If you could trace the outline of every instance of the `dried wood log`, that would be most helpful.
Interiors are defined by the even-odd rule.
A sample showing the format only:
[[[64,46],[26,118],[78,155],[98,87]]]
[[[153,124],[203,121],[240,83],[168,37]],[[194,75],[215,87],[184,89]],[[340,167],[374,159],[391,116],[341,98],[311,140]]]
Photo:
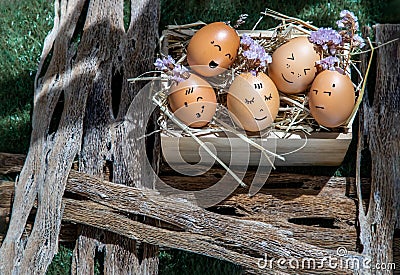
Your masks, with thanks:
[[[64,220],[90,225],[97,228],[109,230],[124,236],[155,244],[186,250],[211,256],[231,261],[237,264],[240,264],[256,273],[263,271],[257,266],[258,260],[266,252],[270,258],[274,256],[268,249],[268,244],[270,241],[285,246],[281,243],[280,236],[273,233],[273,227],[264,221],[256,222],[239,220],[230,218],[224,222],[223,216],[202,210],[205,213],[199,213],[194,206],[189,204],[190,210],[195,212],[192,214],[187,214],[186,219],[192,223],[189,227],[179,226],[185,231],[168,230],[147,225],[132,220],[123,215],[125,206],[118,209],[107,207],[90,202],[69,200],[65,200],[70,202],[78,208],[70,208],[70,203],[66,203],[65,208]],[[214,216],[218,216],[221,224],[218,228],[208,225],[201,224],[200,218],[213,219]],[[248,242],[252,234],[254,238],[253,241],[258,242],[262,240],[265,246],[265,250],[254,249],[254,244]],[[124,187],[121,185],[115,185],[127,189],[119,191],[133,195],[144,191],[134,188]],[[160,196],[155,192],[148,190],[152,193],[150,202],[146,200],[143,201],[144,204],[154,204],[154,199]],[[82,178],[80,172],[74,176],[79,176],[82,180],[93,180],[95,184],[100,184],[98,180],[88,177]],[[300,274],[300,273],[311,274],[312,270],[303,271],[299,270],[286,271],[286,272]],[[173,199],[166,200],[171,204],[174,203],[180,210],[182,205]],[[330,274],[345,274],[345,270],[334,271],[328,269]],[[220,231],[225,228],[232,232],[228,237]],[[205,226],[214,233],[208,236],[208,233],[203,233]],[[290,234],[290,228],[282,231],[285,235]],[[304,254],[310,253],[306,250],[308,246],[303,246],[300,241],[299,244],[305,249]],[[259,229],[260,225],[264,228],[270,230],[265,232]],[[240,240],[244,236],[249,236],[245,242]],[[187,244],[183,241],[175,241],[181,239],[191,241]],[[149,234],[149,232],[157,232],[157,234]],[[66,191],[70,192],[69,184]],[[242,229],[235,230],[237,226]],[[286,251],[286,253],[292,253],[292,251]],[[317,273],[322,272],[319,268]],[[171,216],[170,212],[165,214]],[[160,223],[158,227],[163,227]],[[146,232],[141,230],[146,228]],[[244,223],[244,227],[240,225]],[[248,262],[244,262],[247,258]],[[279,274],[279,270],[275,272]],[[284,257],[289,257],[288,254]],[[105,196],[100,194],[101,197]]]
[[[64,199],[65,209],[63,219],[67,221],[83,224],[110,231],[117,234],[122,235],[135,240],[139,240],[151,244],[158,245],[195,252],[195,253],[207,255],[237,263],[243,263],[245,267],[255,270],[259,269],[257,265],[258,259],[247,255],[228,250],[228,249],[221,247],[219,242],[209,237],[192,233],[171,231],[155,227],[138,222],[124,216],[118,213],[113,209],[94,202],[86,201],[80,201],[69,199]],[[104,222],[106,219],[107,223]]]
[[[392,43],[388,44],[376,51],[376,64],[372,64],[376,71],[376,79],[372,79],[368,85],[360,111],[360,121],[358,155],[358,175],[357,182],[360,235],[360,242],[363,255],[371,258],[371,266],[393,263],[393,249],[395,229],[400,227],[400,199],[398,195],[400,191],[400,128],[398,123],[400,115],[400,100],[399,85],[400,65],[398,61],[400,44],[398,40]],[[361,202],[363,199],[361,191],[364,187],[359,178],[361,151],[366,148],[370,150],[372,161],[372,176],[370,198],[368,208],[364,208]],[[399,37],[400,25],[387,25],[376,25],[374,31],[377,43],[383,43]],[[359,274],[374,274],[377,270],[363,269]],[[386,274],[392,274],[394,270],[385,270]],[[366,68],[366,57],[364,57],[364,72]]]
[[[143,173],[145,149],[144,140],[135,141],[130,145],[135,153],[130,161],[134,165],[133,176],[129,174],[129,168],[126,164],[126,153],[125,140],[130,130],[124,122],[128,108],[138,92],[142,88],[143,83],[133,85],[127,82],[127,78],[136,76],[150,70],[158,40],[159,0],[145,1],[135,1],[97,0],[88,2],[87,13],[82,16],[84,23],[83,33],[88,39],[79,43],[83,46],[96,48],[96,58],[102,61],[97,70],[97,74],[87,101],[83,133],[82,147],[78,161],[80,171],[101,178],[123,184],[131,185],[139,187],[144,182],[152,185],[153,180]],[[81,227],[82,233],[78,239],[78,243],[74,251],[73,272],[77,274],[92,274],[91,270],[86,270],[87,265],[93,270],[93,259],[96,250],[101,250],[104,257],[104,273],[109,274],[124,274],[128,273],[137,274],[150,274],[157,273],[158,263],[158,248],[143,244],[143,259],[137,259],[138,246],[130,239],[126,239],[114,234],[105,233],[93,228]],[[143,109],[153,105],[150,101],[135,101],[136,105],[132,106],[136,122],[128,125],[132,127],[145,128],[148,118],[142,117]],[[124,7],[127,3],[130,7],[129,24],[125,32],[124,21]],[[158,160],[158,151],[154,151],[152,158],[156,164]],[[151,148],[157,149],[157,142],[148,142]]]
[[[346,191],[351,194],[348,190],[348,186],[352,181],[345,178],[325,177],[279,173],[271,175],[261,192],[253,197],[248,197],[246,189],[239,189],[230,197],[208,211],[233,216],[235,223],[241,221],[238,219],[258,221],[290,234],[293,239],[302,243],[307,243],[332,250],[342,246],[351,251],[355,249],[356,235],[354,224],[355,218],[355,210],[353,201],[345,196]],[[192,190],[200,189],[216,182],[224,173],[223,169],[214,168],[204,175],[196,177],[188,177],[180,176],[164,167],[161,177],[166,183],[178,188],[188,187]],[[255,252],[252,244],[241,244],[241,249],[238,244],[224,247],[229,251],[238,252],[253,257],[262,253],[259,249]],[[180,224],[171,227],[169,218],[167,223],[159,220],[159,227],[177,232],[189,230]],[[73,172],[70,179],[75,178],[83,185],[89,179],[80,173]],[[169,201],[175,207],[168,212],[173,220],[176,201],[171,197]],[[245,178],[245,182],[249,183],[255,172],[249,171]],[[222,240],[220,235],[217,231],[212,234],[213,239]],[[253,232],[240,231],[235,234],[250,236]],[[156,202],[159,195],[154,192],[151,201]],[[106,193],[96,193],[98,198],[110,195]],[[89,178],[95,181],[92,188],[96,190],[98,179]],[[123,213],[126,204],[120,206],[118,213]],[[224,220],[224,215],[209,213],[219,217],[220,220]],[[124,194],[132,191],[122,190],[117,193]],[[72,191],[67,184],[67,195]],[[126,203],[132,205],[136,201],[130,201]],[[233,238],[233,234],[229,238],[229,243]],[[200,234],[206,236],[208,232]],[[200,253],[196,249],[192,252]],[[210,252],[210,256],[217,256]],[[343,275],[344,270],[338,272]],[[147,204],[145,199],[142,205]],[[156,210],[163,213],[164,210]],[[328,273],[333,274],[331,269]],[[112,198],[113,201],[119,198]],[[191,216],[186,217],[191,220]],[[309,270],[304,273],[309,274]]]
[[[74,32],[73,27],[78,20],[80,10],[82,6],[73,1],[69,1],[71,5],[67,9],[66,1],[55,1],[55,10],[54,27],[46,39],[35,81],[34,110],[32,116],[32,131],[29,152],[16,186],[12,216],[7,234],[0,249],[0,274],[24,274],[31,273],[33,269],[36,274],[44,273],[56,252],[62,214],[61,201],[65,186],[72,162],[79,150],[82,131],[82,126],[87,93],[83,92],[89,90],[98,60],[89,58],[93,55],[88,49],[75,55],[74,43],[70,43]],[[23,238],[24,229],[36,198],[38,202],[35,224],[29,237]],[[63,103],[62,117],[58,120],[53,119],[54,111],[59,101]],[[51,52],[53,57],[48,68],[43,65]],[[60,18],[59,10],[69,15]]]
[[[208,236],[221,241],[221,246],[239,247],[241,251],[246,250],[250,253],[261,256],[265,253],[272,257],[315,257],[317,260],[330,255],[334,255],[335,251],[328,249],[322,249],[296,240],[289,231],[281,230],[269,224],[257,221],[241,220],[229,217],[225,217],[202,209],[182,199],[163,197],[158,192],[149,190],[140,190],[133,188],[98,180],[71,170],[71,175],[67,186],[69,192],[88,198],[103,205],[122,211],[135,214],[140,214],[176,225],[188,232]],[[355,253],[349,252],[349,257],[359,257]]]
[[[14,194],[15,182],[3,181],[0,180],[0,244],[1,244],[6,234],[9,221],[11,214],[12,201]],[[77,235],[77,229],[75,225],[68,223],[64,223],[61,225],[61,229],[59,238],[59,242],[75,242]],[[34,208],[28,220],[27,224],[25,228],[24,236],[29,236],[31,230],[33,225],[34,219],[34,212],[37,210]]]
[[[349,251],[354,249],[356,245],[357,233],[355,227],[356,214],[353,200],[345,196],[346,192],[350,197],[354,195],[353,180],[349,178],[304,175],[283,173],[272,173],[264,186],[256,196],[251,197],[247,196],[247,190],[240,188],[231,196],[216,206],[207,210],[217,213],[231,216],[241,219],[264,221],[278,227],[291,231],[296,239],[315,245],[326,248],[336,249],[340,246],[346,247]],[[167,184],[179,189],[198,190],[216,183],[223,175],[225,171],[219,168],[213,168],[208,172],[200,176],[194,177],[183,176],[164,166],[160,178]],[[244,179],[245,183],[249,184],[254,176],[255,171],[248,171]],[[177,229],[163,223],[162,228]],[[364,178],[364,185],[368,184],[368,180]]]
[[[61,201],[68,175],[75,158],[80,157],[80,169],[94,175],[101,175],[105,161],[111,167],[113,179],[121,183],[137,184],[141,182],[152,183],[151,179],[143,177],[140,161],[136,161],[135,179],[130,179],[122,156],[125,149],[122,141],[126,136],[125,114],[140,86],[128,86],[127,77],[133,77],[149,70],[157,44],[157,28],[159,12],[159,1],[85,0],[54,0],[55,12],[53,29],[46,38],[35,82],[34,109],[32,119],[33,128],[29,152],[23,169],[16,185],[14,205],[8,232],[0,250],[0,274],[26,274],[34,270],[35,274],[44,274],[56,251],[62,213]],[[134,273],[156,273],[158,260],[156,247],[147,247],[146,258],[139,267],[140,260],[136,259],[134,244],[124,247],[125,241],[113,241],[116,245],[106,245],[105,265],[106,273],[124,273],[124,269],[134,265]],[[34,226],[28,238],[23,237],[24,227],[37,198],[37,212]],[[123,4],[130,2],[130,21],[128,29],[124,29],[124,11]],[[131,145],[137,149],[133,158],[143,161],[144,150],[140,143]],[[146,127],[140,117],[131,127]],[[144,104],[138,104],[138,114],[144,108],[149,108]],[[153,163],[157,163],[157,157],[153,157]],[[153,151],[158,155],[157,145]],[[79,273],[85,273],[82,268]]]
[[[13,173],[20,172],[24,163],[26,157],[25,155],[13,154],[4,153],[0,153],[0,174],[8,174]]]

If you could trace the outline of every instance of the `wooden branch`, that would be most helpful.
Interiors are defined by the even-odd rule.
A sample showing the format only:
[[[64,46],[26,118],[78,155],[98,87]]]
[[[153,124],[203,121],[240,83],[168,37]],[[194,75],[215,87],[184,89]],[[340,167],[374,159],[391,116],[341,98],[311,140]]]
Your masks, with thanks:
[[[128,218],[118,213],[113,209],[94,202],[86,201],[80,201],[69,199],[64,199],[65,208],[63,220],[83,224],[110,231],[129,238],[156,245],[185,250],[214,257],[236,263],[243,263],[244,267],[256,270],[259,269],[257,265],[258,259],[250,256],[232,251],[221,246],[220,242],[212,238],[187,232],[179,232],[166,230],[141,223]],[[106,219],[107,223],[104,222]]]
[[[7,174],[20,172],[24,163],[26,157],[25,155],[13,154],[4,153],[0,153],[0,174]]]
[[[400,115],[400,98],[398,84],[398,77],[400,73],[400,66],[398,59],[399,40],[395,42],[388,44],[376,51],[376,62],[373,66],[376,70],[375,88],[372,84],[368,85],[360,111],[360,124],[357,169],[360,170],[361,151],[365,148],[370,150],[372,161],[371,190],[368,209],[364,209],[362,204],[358,202],[360,231],[360,242],[363,248],[363,254],[371,259],[371,266],[378,264],[389,264],[394,260],[393,245],[395,238],[395,228],[400,226],[400,199],[398,195],[400,191],[400,135],[398,119]],[[397,37],[400,30],[400,25],[389,25],[377,25],[374,30],[377,44],[383,43]],[[362,198],[361,190],[365,187],[359,180],[357,185],[359,202]],[[376,271],[362,270],[360,274],[369,274]],[[366,69],[366,56],[364,56],[364,70]],[[392,274],[394,270],[387,270],[387,274]]]
[[[221,240],[221,245],[226,244],[260,255],[266,253],[272,257],[292,256],[298,258],[315,256],[317,260],[330,255],[335,255],[334,251],[327,249],[323,249],[298,241],[291,236],[291,232],[280,230],[275,227],[263,222],[244,220],[240,220],[216,214],[209,212],[183,200],[165,197],[162,196],[155,191],[147,190],[140,190],[98,180],[72,171],[68,183],[68,191],[90,199],[109,207],[130,213],[143,215],[177,225],[186,231],[207,236]],[[349,252],[349,258],[357,255]]]
[[[248,197],[246,189],[239,189],[230,197],[208,211],[180,199],[164,197],[152,190],[141,190],[101,181],[78,172],[71,171],[66,189],[68,197],[73,193],[88,198],[112,209],[119,213],[134,213],[158,219],[157,226],[163,228],[152,228],[161,232],[175,232],[184,231],[195,236],[201,240],[205,237],[217,240],[221,247],[228,252],[240,253],[256,259],[262,257],[265,253],[270,257],[278,258],[290,254],[297,258],[306,257],[314,253],[321,255],[335,255],[334,251],[341,245],[349,251],[354,250],[357,235],[354,224],[356,217],[354,202],[345,196],[346,190],[352,195],[353,191],[348,187],[351,181],[345,178],[341,178],[286,174],[272,174],[265,185],[256,196]],[[185,187],[190,190],[198,190],[216,182],[224,174],[223,170],[214,168],[204,175],[197,177],[186,177],[178,175],[163,167],[161,177],[166,183],[181,189]],[[244,182],[249,183],[255,173],[249,170]],[[218,256],[214,250],[207,255],[221,258],[234,256]],[[220,213],[229,212],[222,215],[213,213],[209,211]],[[335,274],[343,274],[343,269]],[[198,253],[202,252],[197,250],[189,250]],[[245,265],[242,261],[235,263]],[[337,271],[330,270],[331,275]],[[171,237],[165,235],[165,240]],[[307,225],[307,220],[312,223]],[[92,226],[104,226],[100,224]]]

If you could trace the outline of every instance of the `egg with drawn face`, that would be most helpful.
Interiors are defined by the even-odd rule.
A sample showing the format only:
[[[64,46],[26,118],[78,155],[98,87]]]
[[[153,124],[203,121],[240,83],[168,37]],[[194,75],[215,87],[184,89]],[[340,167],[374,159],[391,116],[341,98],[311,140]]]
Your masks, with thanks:
[[[187,126],[195,128],[200,128],[206,126],[212,119],[216,111],[217,102],[214,90],[209,83],[195,74],[192,74],[188,79],[181,82],[172,84],[168,96],[168,100],[170,108],[176,117],[182,121]]]
[[[271,79],[265,73],[258,73],[257,77],[250,73],[243,73],[235,78],[229,89],[227,97],[227,106],[233,120],[238,126],[247,131],[256,132],[263,130],[270,126],[276,118],[279,108],[279,103],[280,103],[278,90]]]
[[[191,39],[187,48],[187,61],[194,71],[203,76],[209,77],[218,75],[224,72],[234,61],[236,57],[240,43],[240,39],[237,33],[234,29],[222,22],[215,22],[205,26],[195,33],[195,34]]]
[[[319,54],[315,51],[314,46],[308,39],[307,37],[297,37],[277,48],[272,55],[272,62],[268,66],[268,72],[269,76],[274,82],[278,89],[283,92],[289,94],[296,94],[305,91],[312,82],[317,72],[315,64],[320,58]]]
[[[346,121],[353,111],[355,102],[355,95],[353,83],[348,76],[338,72],[338,71],[325,70],[318,74],[312,84],[308,95],[309,97],[309,106],[311,114],[319,124],[329,128],[338,127]]]

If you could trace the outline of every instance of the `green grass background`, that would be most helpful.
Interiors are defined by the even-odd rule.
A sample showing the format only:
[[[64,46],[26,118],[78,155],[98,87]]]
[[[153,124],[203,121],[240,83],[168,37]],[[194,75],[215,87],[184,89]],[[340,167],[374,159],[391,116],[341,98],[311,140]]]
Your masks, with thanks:
[[[53,17],[53,1],[45,0],[30,1],[26,0],[0,0],[0,148],[0,152],[19,153],[27,153],[31,129],[31,118],[34,79],[44,39],[47,33],[51,30]],[[282,1],[276,0],[268,2],[268,7],[282,13],[309,21],[318,26],[330,26],[335,27],[334,23],[338,18],[339,12],[343,9],[353,10],[359,18],[361,25],[371,25],[377,23],[399,23],[400,0],[375,1],[371,0],[290,0]],[[196,1],[192,0],[180,1],[176,0],[170,1],[162,0],[160,30],[169,24],[181,24],[190,23],[200,20],[206,22],[236,20],[241,13],[249,13],[249,19],[242,29],[250,29],[259,17],[259,12],[264,10],[266,6],[265,1],[252,0],[248,1],[230,0],[206,0]],[[169,250],[160,252],[160,274],[240,274],[240,268],[231,264],[203,256],[176,250]],[[69,274],[73,246],[68,244],[61,247],[48,271],[48,274]],[[354,175],[354,159],[355,145],[354,140],[342,167],[309,169],[308,173],[324,173],[340,175]],[[262,21],[258,28],[268,28],[274,26],[277,22],[271,19]]]

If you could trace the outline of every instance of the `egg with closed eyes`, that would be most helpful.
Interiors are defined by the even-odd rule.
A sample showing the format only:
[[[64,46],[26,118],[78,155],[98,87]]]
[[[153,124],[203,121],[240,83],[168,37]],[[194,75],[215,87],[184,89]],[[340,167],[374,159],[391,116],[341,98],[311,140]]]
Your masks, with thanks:
[[[297,37],[290,40],[276,49],[272,55],[272,62],[268,66],[268,75],[274,82],[279,91],[289,94],[295,94],[305,91],[315,78],[317,71],[315,64],[320,58],[319,54],[316,51],[313,44],[309,41],[307,37],[301,36],[303,37]]]
[[[204,79],[192,73],[189,78],[177,84],[173,83],[169,91],[168,100],[170,108],[174,115],[186,125],[195,128],[200,128],[206,126],[212,119],[216,111],[217,103],[215,92],[211,85]]]
[[[265,73],[259,72],[256,77],[250,73],[243,73],[236,77],[230,86],[227,97],[227,106],[230,114],[233,120],[238,126],[247,131],[256,132],[263,130],[270,126],[274,122],[279,110],[279,103],[280,103],[278,90],[272,80]]]
[[[232,65],[237,55],[240,43],[240,39],[238,33],[233,28],[222,22],[214,22],[203,27],[193,35],[189,43],[187,49],[187,59],[188,63],[195,72],[203,76],[209,77],[218,75],[222,73],[231,65]]]

